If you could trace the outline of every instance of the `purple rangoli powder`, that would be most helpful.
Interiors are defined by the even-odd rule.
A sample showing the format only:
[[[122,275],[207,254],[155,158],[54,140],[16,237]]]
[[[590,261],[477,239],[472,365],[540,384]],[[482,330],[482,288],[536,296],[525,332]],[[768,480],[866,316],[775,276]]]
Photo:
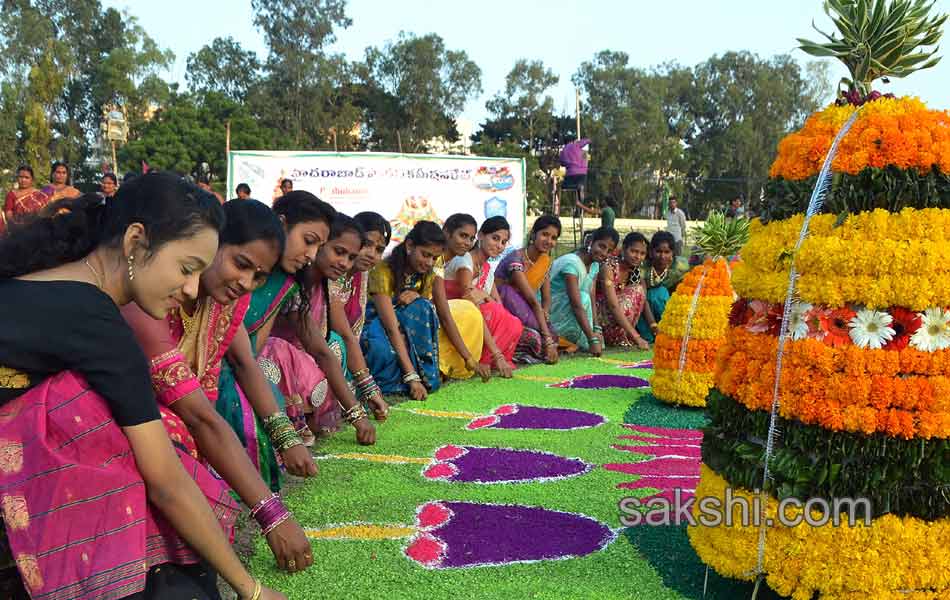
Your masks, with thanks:
[[[429,568],[460,568],[568,558],[585,556],[602,549],[615,538],[614,532],[606,526],[588,516],[519,505],[498,505],[463,502],[432,502],[420,509],[418,522],[421,532],[414,537],[405,551],[408,557]],[[426,513],[439,515],[436,519],[422,518]]]
[[[566,478],[580,475],[589,471],[592,467],[578,458],[568,458],[545,452],[530,450],[460,446],[451,445],[442,447],[435,452],[436,459],[440,461],[424,469],[423,474],[426,478],[455,482],[469,482],[486,484],[527,482]]]

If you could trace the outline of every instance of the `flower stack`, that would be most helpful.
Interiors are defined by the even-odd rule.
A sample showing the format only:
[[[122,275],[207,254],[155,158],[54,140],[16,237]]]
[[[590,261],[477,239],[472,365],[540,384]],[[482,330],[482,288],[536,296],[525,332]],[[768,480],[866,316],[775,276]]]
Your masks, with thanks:
[[[707,406],[710,423],[704,434],[702,476],[696,491],[696,504],[753,496],[761,488],[775,384],[778,349],[791,266],[799,273],[788,319],[778,388],[779,416],[769,469],[765,555],[759,559],[760,524],[741,521],[737,511],[733,527],[708,521],[689,529],[690,541],[703,561],[725,576],[750,580],[761,576],[777,593],[797,599],[915,599],[950,598],[950,310],[950,209],[950,199],[936,187],[900,188],[906,181],[950,181],[950,112],[927,111],[919,101],[853,92],[868,86],[858,79],[843,101],[811,117],[803,129],[780,143],[770,189],[812,188],[837,128],[857,110],[861,111],[834,158],[834,182],[823,213],[812,218],[803,246],[794,251],[805,219],[801,213],[766,225],[755,223],[731,282],[740,297],[732,309]],[[888,30],[888,14],[903,31],[918,31],[923,24],[942,25],[915,9],[903,17],[888,12],[908,2],[880,3],[856,0],[852,3],[828,3],[840,15],[843,41],[852,22],[868,31]],[[791,525],[805,516],[800,504],[782,506],[785,519],[778,519],[779,501],[821,499],[828,512],[808,511],[813,524]],[[840,503],[845,499],[862,500],[857,504]]]
[[[707,257],[704,263],[693,268],[678,286],[665,307],[655,342],[654,373],[650,382],[654,395],[665,402],[703,408],[713,383],[717,354],[724,341],[734,294],[730,281],[730,267],[725,257],[733,254],[748,240],[748,221],[744,219],[727,219],[720,213],[713,213],[693,235],[700,249]]]

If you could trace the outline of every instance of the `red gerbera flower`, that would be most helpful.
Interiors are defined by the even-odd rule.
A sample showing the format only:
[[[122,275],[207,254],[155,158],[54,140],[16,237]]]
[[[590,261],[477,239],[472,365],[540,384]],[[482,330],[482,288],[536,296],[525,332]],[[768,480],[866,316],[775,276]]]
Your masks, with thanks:
[[[845,307],[828,311],[820,315],[820,325],[825,334],[823,341],[828,344],[834,347],[839,347],[852,344],[849,332],[849,323],[856,313],[849,308]]]
[[[895,332],[894,336],[883,348],[887,350],[901,350],[907,347],[911,337],[921,326],[921,319],[918,313],[901,307],[895,307],[889,311],[893,319],[891,325]]]
[[[741,298],[733,304],[729,317],[729,326],[736,327],[743,325],[747,321],[749,310],[747,312],[748,302],[745,298]]]

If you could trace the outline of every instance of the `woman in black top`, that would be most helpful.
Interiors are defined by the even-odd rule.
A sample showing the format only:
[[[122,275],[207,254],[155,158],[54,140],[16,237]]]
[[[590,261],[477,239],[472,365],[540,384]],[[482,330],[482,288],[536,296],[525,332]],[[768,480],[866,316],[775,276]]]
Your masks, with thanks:
[[[151,172],[122,187],[114,201],[94,195],[63,201],[0,237],[0,295],[5,307],[0,313],[0,489],[4,490],[3,510],[9,547],[23,583],[31,595],[75,598],[170,597],[217,597],[213,577],[195,568],[164,567],[164,563],[193,563],[200,555],[245,599],[284,598],[281,594],[261,587],[240,564],[207,501],[213,501],[219,517],[232,510],[225,491],[198,463],[185,463],[175,452],[159,416],[146,361],[117,307],[133,301],[155,319],[197,294],[199,274],[213,261],[224,216],[215,198],[171,175]]]

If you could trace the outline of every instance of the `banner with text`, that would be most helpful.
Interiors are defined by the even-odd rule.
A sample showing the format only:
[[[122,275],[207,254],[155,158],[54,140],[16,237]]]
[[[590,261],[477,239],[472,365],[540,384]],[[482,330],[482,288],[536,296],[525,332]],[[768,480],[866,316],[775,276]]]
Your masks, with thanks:
[[[377,211],[393,224],[393,243],[401,241],[417,220],[433,220],[441,225],[448,216],[458,212],[471,214],[480,223],[489,217],[499,215],[506,217],[512,226],[512,243],[519,246],[525,235],[526,188],[523,159],[371,153],[296,152],[290,151],[233,151],[229,153],[228,188],[231,197],[237,184],[246,183],[251,187],[251,197],[269,204],[281,195],[280,184],[283,179],[291,179],[294,190],[305,190],[313,193],[345,214],[353,215],[362,211]]]

